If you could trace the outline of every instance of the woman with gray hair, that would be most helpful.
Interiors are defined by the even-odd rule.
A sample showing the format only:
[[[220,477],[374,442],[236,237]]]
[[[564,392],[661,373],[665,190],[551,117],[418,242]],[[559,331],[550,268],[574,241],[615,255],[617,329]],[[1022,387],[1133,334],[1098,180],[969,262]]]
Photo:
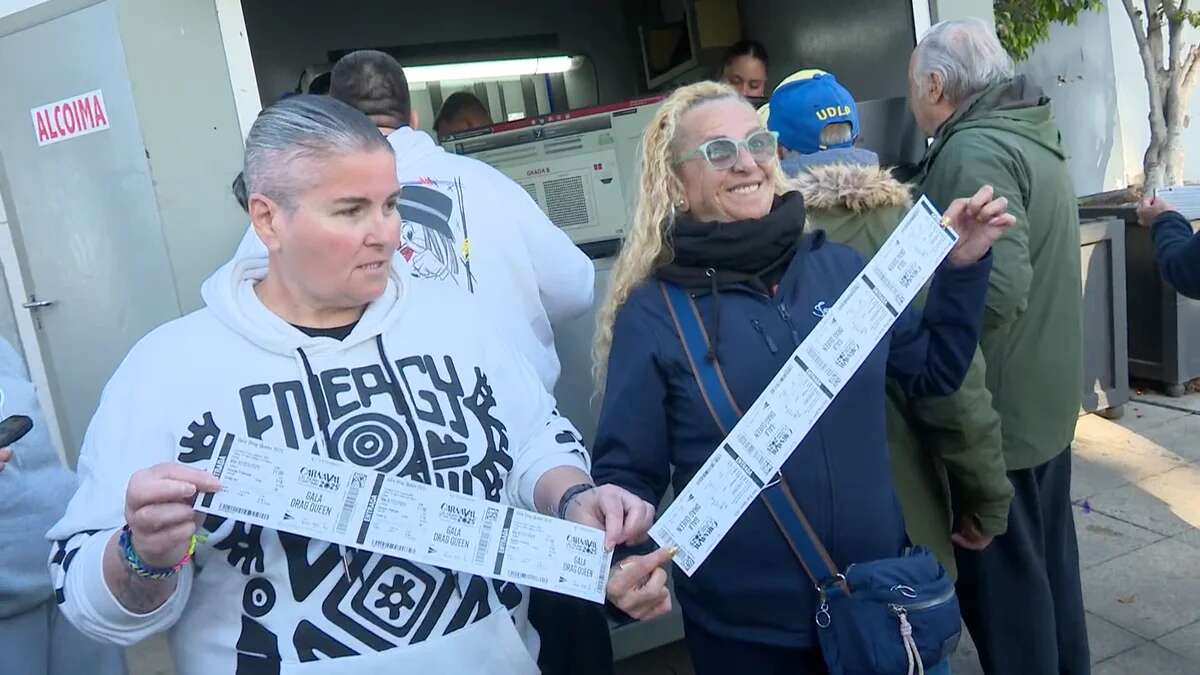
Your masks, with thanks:
[[[400,235],[393,151],[372,122],[348,105],[326,97],[296,96],[263,111],[247,137],[244,174],[236,189],[266,250],[262,255],[236,257],[203,284],[205,308],[160,327],[136,344],[107,385],[79,457],[80,490],[48,536],[55,542],[51,562],[60,609],[83,633],[98,639],[125,645],[169,629],[176,669],[181,675],[221,673],[479,672],[535,674],[538,637],[526,621],[527,588],[365,551],[347,551],[332,543],[196,512],[193,498],[221,487],[205,469],[219,446],[226,452],[236,436],[428,484],[486,500],[565,517],[607,530],[610,547],[645,533],[654,510],[618,487],[592,487],[588,453],[527,362],[488,336],[467,296],[448,285],[409,279],[391,268]],[[290,508],[312,510],[321,494],[292,501]]]

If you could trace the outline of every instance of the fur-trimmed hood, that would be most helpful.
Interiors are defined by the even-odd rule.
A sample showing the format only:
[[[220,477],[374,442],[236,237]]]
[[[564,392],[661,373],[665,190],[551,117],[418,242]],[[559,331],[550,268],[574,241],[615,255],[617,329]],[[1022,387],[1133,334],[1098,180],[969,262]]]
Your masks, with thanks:
[[[792,179],[794,187],[802,193],[807,208],[820,210],[838,207],[857,213],[861,213],[882,208],[911,206],[912,200],[908,186],[895,179],[889,170],[875,165],[844,164],[840,163],[806,167]]]

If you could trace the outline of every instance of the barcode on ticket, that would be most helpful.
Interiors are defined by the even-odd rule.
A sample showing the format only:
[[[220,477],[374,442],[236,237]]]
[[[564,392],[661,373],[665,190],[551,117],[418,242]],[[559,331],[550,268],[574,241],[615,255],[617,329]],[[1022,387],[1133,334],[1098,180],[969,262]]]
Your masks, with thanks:
[[[217,508],[220,511],[231,513],[256,518],[262,520],[268,520],[270,519],[268,515],[264,513],[224,503]]]
[[[416,550],[414,548],[379,539],[373,539],[369,542],[370,545],[379,549],[384,549],[411,556],[416,554]]]
[[[514,571],[509,574],[514,580],[534,582],[542,584],[548,584],[549,580],[547,577],[525,573],[517,571]]]
[[[347,498],[345,502],[343,510],[339,517],[335,530],[339,534],[345,534],[348,528],[351,516],[356,506],[358,495],[361,490],[361,487],[366,478],[365,474],[355,474],[352,478]]]
[[[488,508],[485,513],[484,517],[484,521],[481,533],[479,545],[477,548],[475,558],[475,564],[480,565],[485,564],[491,537],[492,531],[498,516],[498,510],[494,508]]]

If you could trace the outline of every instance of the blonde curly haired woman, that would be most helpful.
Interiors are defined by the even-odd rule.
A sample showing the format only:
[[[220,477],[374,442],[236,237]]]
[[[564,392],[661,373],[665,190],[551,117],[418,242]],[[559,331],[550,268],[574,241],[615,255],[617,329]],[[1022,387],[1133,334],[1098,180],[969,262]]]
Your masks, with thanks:
[[[659,110],[643,137],[642,172],[635,222],[614,269],[611,288],[600,314],[594,356],[603,401],[594,452],[596,480],[618,485],[653,503],[659,503],[669,483],[679,492],[723,438],[704,403],[659,284],[681,285],[694,299],[711,341],[707,358],[719,361],[738,406],[747,408],[865,264],[852,249],[826,241],[822,232],[806,233],[803,199],[789,190],[778,167],[776,138],[763,128],[753,108],[728,85],[701,82],[675,91]],[[989,271],[991,243],[1013,222],[1005,203],[985,187],[969,200],[957,200],[946,212],[961,239],[935,276],[924,313],[905,312],[792,455],[782,472],[840,569],[854,562],[896,556],[907,542],[890,475],[884,413],[885,377],[891,375],[912,396],[944,395],[958,388],[977,344]],[[816,595],[765,508],[755,501],[692,577],[675,576],[696,673],[825,673],[813,625]],[[670,556],[660,551],[624,559],[609,584],[610,601],[635,618],[650,618],[670,609],[665,573],[653,566]]]

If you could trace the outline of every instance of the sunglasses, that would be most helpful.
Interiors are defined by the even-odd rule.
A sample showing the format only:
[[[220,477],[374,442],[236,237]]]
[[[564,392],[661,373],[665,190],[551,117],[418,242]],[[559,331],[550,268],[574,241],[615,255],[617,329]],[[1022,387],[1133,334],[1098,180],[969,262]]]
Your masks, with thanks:
[[[760,164],[766,163],[775,157],[778,145],[777,133],[769,130],[760,130],[752,133],[743,140],[738,140],[725,137],[713,139],[700,144],[695,150],[679,158],[676,163],[682,163],[697,157],[702,157],[714,170],[727,170],[735,165],[741,148],[744,147],[755,161]]]

